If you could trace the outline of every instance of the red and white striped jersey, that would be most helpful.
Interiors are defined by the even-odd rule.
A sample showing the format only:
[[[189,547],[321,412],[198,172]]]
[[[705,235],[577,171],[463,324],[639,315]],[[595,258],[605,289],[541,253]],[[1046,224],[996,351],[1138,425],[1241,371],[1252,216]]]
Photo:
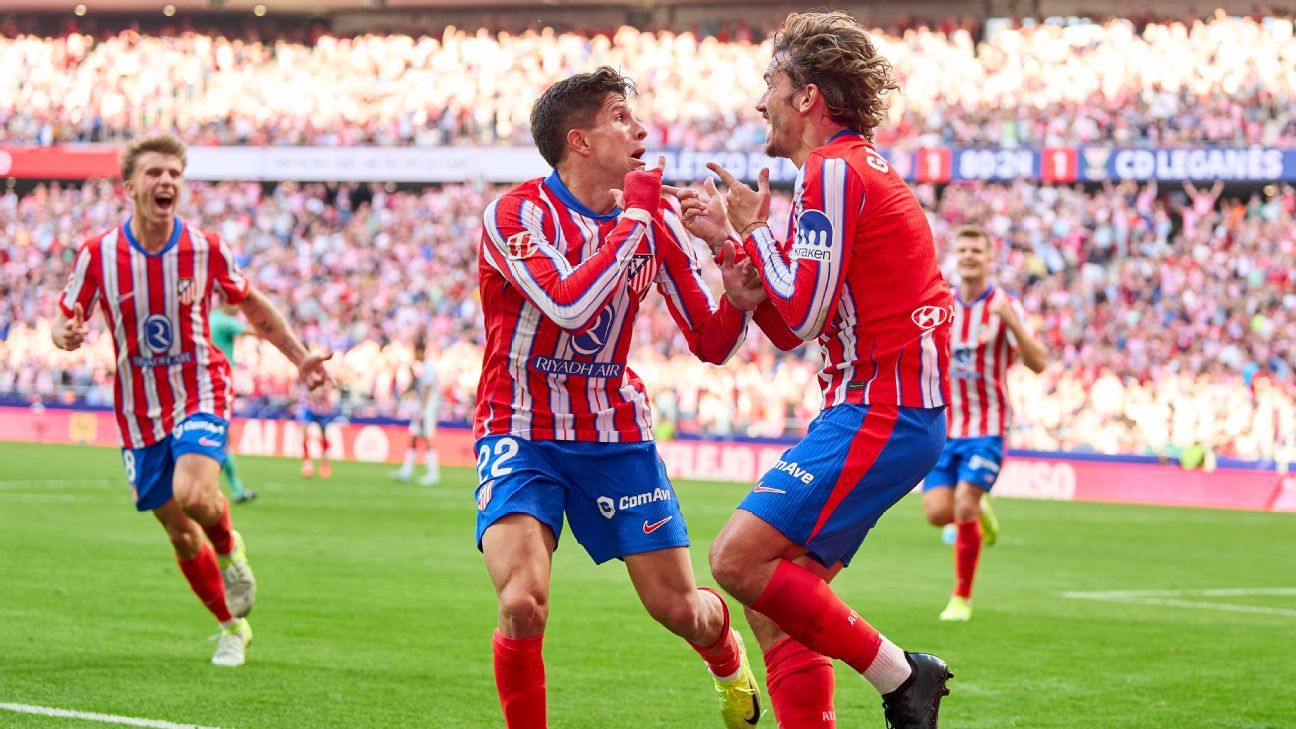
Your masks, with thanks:
[[[139,246],[130,233],[130,221],[87,240],[78,251],[74,271],[57,304],[65,316],[72,317],[78,302],[89,318],[98,303],[113,338],[116,360],[114,403],[123,446],[140,449],[163,440],[185,417],[202,412],[229,419],[232,400],[230,369],[227,360],[211,341],[209,324],[210,298],[217,285],[232,304],[243,301],[249,293],[249,283],[238,269],[230,249],[216,234],[200,232],[176,217],[172,237],[161,251],[150,255]]]
[[[1007,293],[991,286],[973,302],[965,303],[956,294],[951,345],[951,384],[952,406],[948,412],[948,438],[967,438],[987,436],[1003,436],[1010,422],[1011,408],[1007,390],[1007,370],[1018,353],[1016,338],[999,317],[990,312],[990,303],[998,297],[1010,297]],[[1020,321],[1025,321],[1025,312],[1016,301],[1009,299]]]
[[[484,228],[479,249],[479,279],[487,335],[474,422],[475,437],[505,433],[526,439],[609,442],[643,442],[653,438],[649,401],[640,378],[626,366],[634,322],[641,303],[654,281],[694,355],[718,365],[733,355],[743,341],[750,316],[723,300],[717,305],[701,276],[701,261],[681,223],[674,198],[666,197],[658,220],[636,210],[599,216],[577,200],[555,174],[523,183],[491,203],[484,213]]]
[[[792,332],[803,340],[817,339],[824,357],[819,377],[825,408],[842,403],[883,404],[925,408],[943,407],[949,403],[948,349],[952,302],[949,288],[940,273],[930,227],[919,202],[887,162],[861,135],[845,130],[811,153],[798,175],[786,242],[778,242],[767,227],[759,227],[744,242],[745,249],[760,270],[768,297]]]

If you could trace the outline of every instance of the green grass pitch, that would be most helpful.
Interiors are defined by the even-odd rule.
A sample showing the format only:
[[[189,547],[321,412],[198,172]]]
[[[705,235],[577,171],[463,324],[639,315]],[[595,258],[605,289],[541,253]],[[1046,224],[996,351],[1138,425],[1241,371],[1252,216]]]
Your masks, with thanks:
[[[260,584],[248,665],[235,671],[208,666],[215,624],[185,586],[162,531],[150,516],[133,512],[116,450],[0,444],[0,701],[219,727],[431,727],[445,729],[501,726],[489,658],[495,600],[473,540],[473,476],[469,469],[448,469],[446,484],[432,489],[387,481],[385,465],[338,464],[330,481],[303,480],[292,460],[240,458],[244,479],[262,495],[256,504],[233,507]],[[1003,500],[997,504],[1004,537],[983,553],[973,622],[953,626],[936,621],[951,585],[951,551],[922,520],[919,499],[910,496],[886,516],[835,587],[866,618],[902,646],[939,653],[957,674],[942,714],[944,728],[1283,728],[1296,726],[1296,589],[1296,562],[1296,518],[1292,515]],[[556,556],[550,626],[545,645],[551,725],[560,729],[644,728],[703,729],[719,726],[715,697],[702,665],[685,644],[647,619],[618,563],[595,567],[567,534]],[[692,531],[696,572],[709,584],[704,550],[745,491],[742,486],[681,482],[676,484]],[[863,679],[839,669],[837,700],[839,727],[882,727],[880,701]],[[2,727],[90,727],[90,722],[0,711]],[[1063,592],[1176,591],[1149,597],[1173,604],[1069,598]]]

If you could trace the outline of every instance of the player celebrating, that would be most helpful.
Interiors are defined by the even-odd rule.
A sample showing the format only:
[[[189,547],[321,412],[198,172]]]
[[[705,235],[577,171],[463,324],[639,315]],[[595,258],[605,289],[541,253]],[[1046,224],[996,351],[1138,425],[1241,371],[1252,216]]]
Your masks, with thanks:
[[[297,366],[303,383],[316,388],[329,379],[322,365],[327,356],[308,353],[270,302],[252,287],[237,267],[229,248],[217,235],[197,230],[174,214],[184,187],[185,144],[170,135],[137,139],[125,147],[121,163],[125,189],[135,208],[128,221],[85,242],[77,253],[74,272],[59,300],[52,338],[58,348],[76,350],[88,335],[84,314],[99,305],[114,340],[117,362],[114,397],[116,416],[123,443],[122,458],[138,511],[152,511],[168,534],[182,571],[194,591],[222,625],[213,665],[241,666],[252,632],[246,617],[255,599],[255,580],[248,564],[242,537],[232,527],[228,504],[217,483],[225,455],[231,397],[230,366],[210,338],[209,305],[216,290],[240,309],[257,330]]]
[[[406,452],[402,468],[390,474],[392,478],[399,481],[409,481],[412,477],[418,449],[421,441],[424,449],[426,473],[418,482],[423,486],[433,486],[440,482],[439,460],[435,439],[440,406],[440,394],[436,360],[426,346],[425,340],[420,337],[415,346],[415,358],[421,363],[417,381],[419,407],[409,426],[411,442]]]
[[[312,478],[316,471],[310,449],[310,439],[311,425],[316,425],[320,434],[319,448],[320,456],[320,464],[318,472],[321,479],[329,479],[331,475],[331,467],[329,454],[330,444],[326,428],[332,423],[336,416],[333,400],[330,392],[320,388],[312,389],[302,389],[298,410],[298,419],[302,433],[302,458],[301,475],[305,478]]]
[[[220,306],[212,308],[209,319],[212,342],[223,354],[232,369],[236,364],[235,355],[235,339],[247,332],[247,325],[237,317],[238,307],[226,302],[222,297]],[[245,488],[237,473],[234,455],[229,447],[221,470],[230,487],[235,503],[249,503],[257,497],[257,492]]]
[[[646,170],[642,160],[646,131],[626,105],[632,84],[611,68],[604,67],[553,84],[534,105],[531,118],[536,145],[554,173],[523,183],[491,203],[485,212],[479,271],[487,337],[474,424],[479,469],[477,540],[498,595],[499,621],[493,644],[497,688],[508,729],[547,727],[545,677],[541,649],[547,618],[551,566],[565,514],[575,536],[597,564],[621,557],[643,604],[654,619],[690,643],[706,662],[720,692],[725,725],[733,728],[755,725],[760,715],[756,686],[737,632],[730,628],[728,607],[717,591],[696,587],[686,547],[690,543],[676,497],[654,445],[648,399],[640,378],[625,366],[636,313],[654,280],[694,354],[707,362],[723,363],[737,350],[761,289],[736,286],[732,256],[722,270],[729,293],[716,307],[700,276],[700,262],[672,204],[663,202],[662,169]]]
[[[935,526],[955,525],[955,589],[939,619],[946,621],[968,621],[971,616],[972,585],[983,543],[994,544],[998,529],[985,497],[997,479],[1003,459],[1003,438],[1010,416],[1006,376],[1009,365],[1019,353],[1024,364],[1038,374],[1046,365],[1046,351],[1023,323],[1024,314],[1007,293],[992,286],[989,277],[993,248],[989,234],[977,227],[963,227],[955,232],[954,244],[959,280],[954,311],[951,351],[952,405],[948,414],[948,440],[937,464],[924,481],[923,498],[927,519]]]
[[[777,38],[765,77],[769,87],[756,106],[770,124],[766,153],[789,159],[799,167],[788,239],[780,244],[769,228],[768,170],[762,170],[754,192],[716,164],[710,166],[730,188],[722,205],[717,196],[685,202],[685,217],[701,234],[721,227],[724,213],[764,281],[764,289],[786,325],[800,340],[817,340],[825,360],[820,376],[825,406],[806,434],[751,490],[713,544],[710,563],[716,581],[745,605],[764,653],[774,713],[783,729],[834,726],[832,657],[845,661],[881,692],[888,725],[900,728],[935,727],[950,671],[938,657],[901,651],[839,598],[827,583],[848,563],[877,519],[921,480],[938,458],[945,439],[951,294],[938,269],[930,228],[918,201],[869,141],[884,116],[884,93],[897,88],[887,61],[879,56],[865,32],[845,13],[791,14]]]

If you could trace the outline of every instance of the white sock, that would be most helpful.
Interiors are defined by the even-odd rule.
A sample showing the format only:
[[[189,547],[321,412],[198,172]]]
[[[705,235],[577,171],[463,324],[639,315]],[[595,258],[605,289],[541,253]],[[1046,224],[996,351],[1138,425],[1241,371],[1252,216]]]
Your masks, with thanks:
[[[414,447],[410,447],[406,452],[404,461],[401,469],[401,473],[408,474],[412,473],[416,456]]]
[[[437,451],[430,448],[425,452],[425,463],[427,470],[427,474],[433,478],[439,480],[439,461]]]
[[[883,636],[881,636],[881,644],[877,655],[874,660],[864,672],[863,677],[871,683],[880,694],[884,695],[894,691],[912,674],[912,669],[905,655],[903,650]]]

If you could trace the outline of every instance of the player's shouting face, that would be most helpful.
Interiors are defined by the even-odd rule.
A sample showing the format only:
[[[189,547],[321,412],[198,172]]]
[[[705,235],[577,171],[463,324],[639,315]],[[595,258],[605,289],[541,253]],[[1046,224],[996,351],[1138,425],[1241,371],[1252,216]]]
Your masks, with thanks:
[[[143,152],[136,160],[131,174],[124,182],[126,192],[134,203],[135,214],[145,224],[151,226],[159,225],[164,226],[175,215],[183,183],[184,162],[180,157],[153,151]]]
[[[626,97],[615,93],[609,93],[595,116],[593,126],[584,132],[591,155],[598,167],[620,177],[631,171],[645,169],[645,164],[642,158],[647,150],[643,140],[647,137],[647,130],[633,115],[628,105]]]
[[[804,115],[809,108],[812,87],[796,88],[791,78],[780,66],[781,55],[774,55],[764,75],[767,88],[756,104],[756,108],[768,122],[769,128],[764,152],[771,157],[788,157],[796,150],[805,124]]]

